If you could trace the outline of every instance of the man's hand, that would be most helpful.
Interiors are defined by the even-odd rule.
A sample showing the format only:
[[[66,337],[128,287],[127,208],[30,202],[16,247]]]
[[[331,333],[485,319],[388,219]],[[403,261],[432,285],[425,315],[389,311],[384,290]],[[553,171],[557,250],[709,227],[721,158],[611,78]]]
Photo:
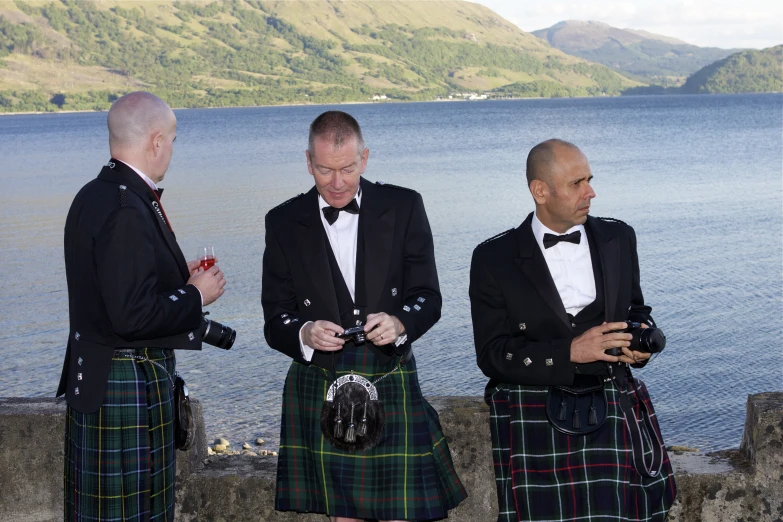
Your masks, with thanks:
[[[366,324],[363,329],[367,333],[366,340],[378,346],[382,346],[396,342],[397,338],[406,332],[402,323],[394,316],[381,312],[382,313],[368,314]]]
[[[193,260],[187,262],[187,266],[190,276],[192,276],[196,274],[197,273],[200,266],[201,262],[200,260]],[[215,264],[217,264],[218,260],[217,256],[215,259]]]
[[[302,342],[306,345],[316,350],[330,352],[337,351],[343,348],[346,341],[335,336],[343,333],[344,329],[338,325],[326,320],[319,320],[314,322],[306,324],[302,329]]]
[[[628,348],[621,348],[624,355],[619,358],[620,362],[631,364],[637,364],[650,359],[652,354],[648,352],[633,351]],[[640,328],[645,329],[650,327],[645,323],[640,323]]]
[[[202,306],[206,306],[214,302],[224,293],[224,289],[226,282],[224,275],[218,266],[216,265],[204,272],[203,268],[198,267],[195,273],[188,279],[187,284],[191,284],[197,287],[201,293],[203,301]],[[192,262],[187,265],[190,268]]]
[[[621,357],[605,354],[606,350],[613,348],[629,348],[632,334],[613,331],[625,329],[628,325],[624,322],[615,322],[613,323],[606,323],[592,328],[572,340],[570,361],[579,364],[598,361],[617,362],[622,361]]]

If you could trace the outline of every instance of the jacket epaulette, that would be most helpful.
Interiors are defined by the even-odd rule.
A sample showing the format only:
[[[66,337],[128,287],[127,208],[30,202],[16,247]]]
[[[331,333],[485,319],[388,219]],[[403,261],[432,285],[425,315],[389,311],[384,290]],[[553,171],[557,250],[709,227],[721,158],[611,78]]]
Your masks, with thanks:
[[[413,189],[396,185],[383,182],[384,181],[376,181],[375,183],[378,185],[386,187],[398,189],[407,191],[412,192],[417,192]]]
[[[268,212],[270,212],[274,211],[285,206],[290,203],[296,200],[304,195],[304,193],[301,193],[287,200],[273,208]]]
[[[481,246],[506,235],[516,229],[512,228],[511,228],[487,239],[477,246]]]
[[[605,217],[596,217],[596,219],[598,219],[609,222],[614,222],[619,223],[625,225],[627,225],[628,224],[623,221],[615,218]]]

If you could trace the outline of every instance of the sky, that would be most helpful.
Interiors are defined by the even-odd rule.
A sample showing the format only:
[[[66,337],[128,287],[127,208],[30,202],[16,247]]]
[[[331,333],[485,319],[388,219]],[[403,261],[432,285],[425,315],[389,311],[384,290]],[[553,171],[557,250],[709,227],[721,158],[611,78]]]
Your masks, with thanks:
[[[663,35],[677,38],[698,46],[728,48],[754,48],[759,49],[783,43],[783,0],[655,0],[616,1],[582,0],[471,0],[488,7],[504,18],[528,32],[549,27],[562,20],[589,20],[600,21],[619,28],[640,29]]]

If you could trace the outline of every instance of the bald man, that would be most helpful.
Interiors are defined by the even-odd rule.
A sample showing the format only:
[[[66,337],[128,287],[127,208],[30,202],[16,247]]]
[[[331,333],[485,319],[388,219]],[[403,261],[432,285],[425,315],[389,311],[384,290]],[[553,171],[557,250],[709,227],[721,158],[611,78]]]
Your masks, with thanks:
[[[555,138],[534,146],[527,159],[527,180],[536,208],[518,228],[507,231],[480,244],[474,251],[470,275],[470,301],[478,366],[489,379],[484,396],[490,408],[493,456],[501,522],[559,520],[664,521],[677,491],[650,398],[644,383],[633,378],[628,365],[645,366],[651,354],[630,350],[631,334],[620,332],[629,320],[641,323],[644,329],[655,324],[641,292],[635,233],[631,227],[617,220],[589,216],[590,204],[596,195],[590,184],[593,177],[587,158],[575,145]]]
[[[78,192],[67,216],[64,238],[65,264],[69,298],[70,331],[58,396],[65,394],[68,406],[65,436],[65,520],[148,520],[173,521],[175,464],[172,388],[175,363],[173,349],[201,350],[202,307],[214,302],[224,291],[225,279],[217,265],[204,272],[195,260],[187,264],[176,241],[172,226],[160,201],[162,189],[157,188],[168,168],[176,135],[176,117],[166,103],[148,92],[133,92],[116,100],[108,114],[109,145],[112,158],[96,177]]]

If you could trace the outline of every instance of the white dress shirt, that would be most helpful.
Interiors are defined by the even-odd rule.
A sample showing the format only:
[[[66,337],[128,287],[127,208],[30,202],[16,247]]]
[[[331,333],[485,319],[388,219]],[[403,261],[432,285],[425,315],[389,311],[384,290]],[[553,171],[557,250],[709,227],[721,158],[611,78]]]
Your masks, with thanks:
[[[355,301],[356,257],[358,233],[359,215],[341,211],[336,220],[331,226],[324,216],[322,209],[330,206],[319,193],[318,199],[319,211],[321,221],[341,272],[352,299]],[[302,341],[302,329],[313,321],[308,321],[300,329],[299,337],[301,350],[305,360],[310,361],[315,350]],[[361,189],[354,198],[361,209]]]
[[[532,231],[545,259],[551,275],[567,313],[574,316],[595,300],[596,296],[595,280],[588,241],[584,225],[578,225],[567,230],[566,234],[579,230],[581,234],[579,245],[563,241],[549,248],[545,248],[543,241],[545,233],[556,235],[562,235],[548,228],[534,215],[532,221]]]

